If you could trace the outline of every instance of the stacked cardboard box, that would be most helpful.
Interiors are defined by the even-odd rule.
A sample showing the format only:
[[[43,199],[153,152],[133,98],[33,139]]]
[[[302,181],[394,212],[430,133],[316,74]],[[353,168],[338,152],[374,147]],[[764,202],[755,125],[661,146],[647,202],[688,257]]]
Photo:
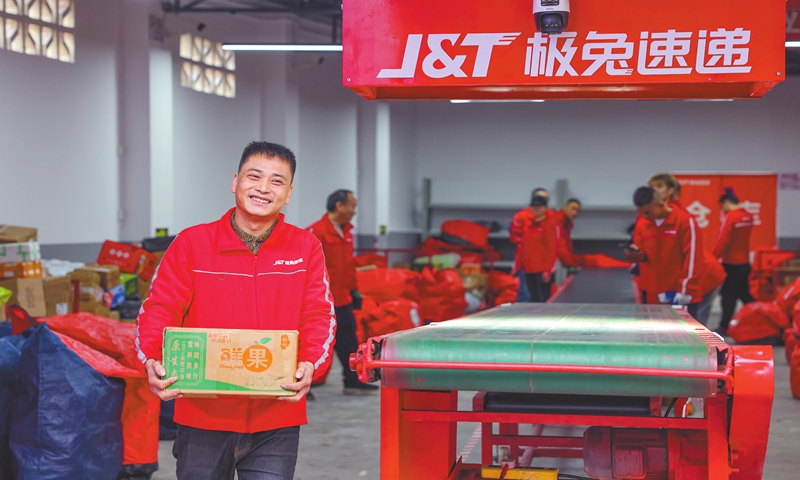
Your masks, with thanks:
[[[119,267],[115,265],[88,265],[71,272],[70,278],[80,281],[80,311],[93,313],[112,318],[119,318],[110,310],[124,300],[124,288],[121,284]]]
[[[0,225],[0,278],[42,278],[40,246],[37,242],[37,230],[33,228],[7,225]]]

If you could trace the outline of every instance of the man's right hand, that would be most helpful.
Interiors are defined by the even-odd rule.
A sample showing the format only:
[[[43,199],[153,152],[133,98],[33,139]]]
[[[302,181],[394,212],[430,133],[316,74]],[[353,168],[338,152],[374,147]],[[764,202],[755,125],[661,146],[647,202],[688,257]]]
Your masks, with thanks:
[[[625,248],[625,254],[628,261],[635,263],[641,263],[646,261],[646,254],[638,249],[635,245],[631,245]]]
[[[171,377],[167,379],[162,379],[166,372],[161,363],[153,359],[148,359],[145,365],[147,373],[150,390],[163,401],[167,401],[182,397],[180,390],[164,390],[170,385],[177,381],[177,377]]]

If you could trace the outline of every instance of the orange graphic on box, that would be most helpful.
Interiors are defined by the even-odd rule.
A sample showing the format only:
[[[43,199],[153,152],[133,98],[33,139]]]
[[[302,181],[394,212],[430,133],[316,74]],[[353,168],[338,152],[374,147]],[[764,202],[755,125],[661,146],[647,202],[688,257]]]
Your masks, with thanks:
[[[284,350],[289,347],[290,343],[290,339],[289,339],[288,335],[284,334],[281,337],[281,341],[280,346],[282,350]]]
[[[272,354],[268,348],[262,345],[250,345],[244,352],[242,360],[246,369],[253,372],[262,372],[267,370],[272,363],[273,358]]]

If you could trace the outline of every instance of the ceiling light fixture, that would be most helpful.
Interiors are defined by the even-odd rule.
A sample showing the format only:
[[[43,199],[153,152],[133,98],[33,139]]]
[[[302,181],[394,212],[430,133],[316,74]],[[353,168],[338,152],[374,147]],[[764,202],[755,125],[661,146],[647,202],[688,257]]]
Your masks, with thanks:
[[[324,44],[223,44],[223,50],[236,51],[259,51],[282,52],[342,52],[342,45]]]
[[[800,48],[800,41],[786,41],[785,43],[785,47],[788,48]]]

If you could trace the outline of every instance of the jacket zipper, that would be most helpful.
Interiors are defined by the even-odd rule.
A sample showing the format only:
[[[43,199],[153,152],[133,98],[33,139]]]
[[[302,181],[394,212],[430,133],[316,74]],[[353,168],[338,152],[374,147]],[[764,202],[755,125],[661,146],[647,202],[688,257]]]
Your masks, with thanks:
[[[257,254],[254,254],[253,267],[254,291],[255,291],[254,299],[255,303],[256,329],[260,329],[260,321],[258,296],[258,277],[257,258]],[[248,401],[247,414],[247,419],[246,430],[250,430],[251,426],[251,422],[252,410],[253,399],[249,397]]]

